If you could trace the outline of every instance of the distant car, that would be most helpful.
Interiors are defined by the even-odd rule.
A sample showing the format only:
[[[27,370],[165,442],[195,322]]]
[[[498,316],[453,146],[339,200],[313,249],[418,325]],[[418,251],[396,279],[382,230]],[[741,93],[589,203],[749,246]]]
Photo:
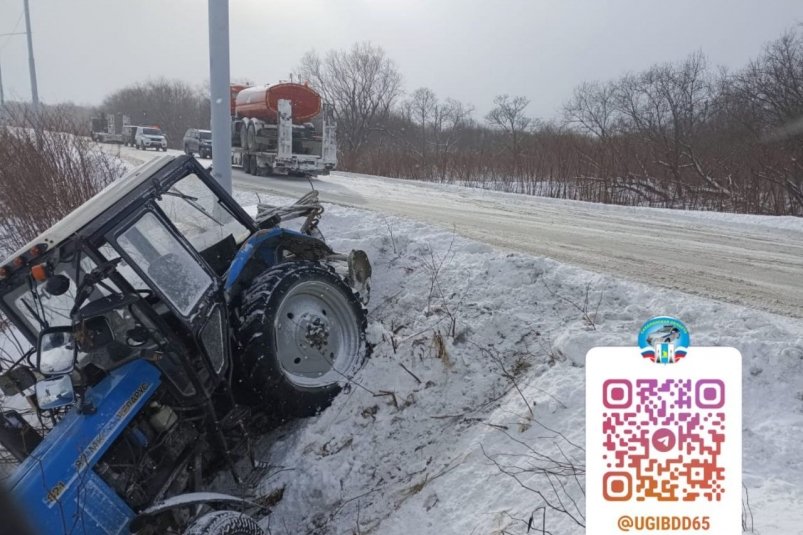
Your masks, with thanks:
[[[142,150],[146,150],[149,148],[166,151],[167,149],[167,142],[166,137],[158,127],[138,126],[135,133],[135,147]]]
[[[183,140],[184,152],[188,155],[192,155],[197,152],[201,158],[211,158],[212,154],[212,140],[211,131],[207,130],[192,129],[188,129],[185,134]]]

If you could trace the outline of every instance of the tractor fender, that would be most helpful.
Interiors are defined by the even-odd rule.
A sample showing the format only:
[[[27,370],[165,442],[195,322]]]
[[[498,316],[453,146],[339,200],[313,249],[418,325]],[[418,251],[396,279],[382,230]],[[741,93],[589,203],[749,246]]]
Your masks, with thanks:
[[[319,261],[333,254],[332,249],[322,240],[296,231],[280,228],[258,230],[242,244],[228,271],[225,286],[226,292],[230,295],[237,295],[244,283],[248,283],[257,273],[269,269],[282,261],[285,253],[290,253],[299,260]]]
[[[186,493],[171,497],[156,503],[138,513],[129,526],[129,530],[133,533],[139,530],[146,525],[150,518],[170,510],[202,504],[213,504],[238,505],[248,507],[255,507],[261,509],[265,509],[261,505],[245,499],[227,494],[210,492],[193,492],[191,493]]]

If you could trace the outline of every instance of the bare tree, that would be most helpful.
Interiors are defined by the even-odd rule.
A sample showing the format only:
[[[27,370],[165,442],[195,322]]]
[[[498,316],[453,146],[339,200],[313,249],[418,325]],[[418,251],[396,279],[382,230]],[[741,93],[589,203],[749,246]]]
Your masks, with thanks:
[[[410,120],[417,125],[419,134],[419,156],[422,161],[427,161],[428,130],[432,124],[433,116],[437,113],[439,106],[437,97],[433,91],[428,88],[421,87],[415,90],[410,97],[403,105]]]
[[[371,135],[382,128],[383,121],[387,119],[392,107],[402,92],[401,84],[402,78],[394,63],[387,57],[383,49],[366,42],[356,44],[349,50],[332,50],[323,57],[311,50],[302,58],[298,71],[301,77],[306,80],[323,95],[325,99],[332,107],[332,111],[338,123],[338,134],[342,147],[347,153],[347,161],[357,161],[361,150]]]
[[[161,78],[126,87],[113,93],[104,100],[102,108],[109,112],[120,112],[128,115],[134,124],[159,126],[167,136],[169,146],[173,148],[181,148],[184,133],[189,128],[208,128],[210,123],[210,107],[206,92],[195,88],[182,81]]]
[[[525,97],[521,96],[512,97],[506,94],[497,96],[494,100],[495,107],[486,115],[486,120],[492,127],[500,129],[505,132],[509,140],[508,148],[513,156],[514,164],[517,165],[521,155],[522,147],[521,138],[533,120],[526,116],[524,111],[529,104],[529,100]]]
[[[473,107],[451,98],[447,98],[445,102],[437,104],[433,110],[432,116],[433,144],[435,148],[435,158],[438,169],[439,178],[444,181],[447,177],[450,161],[459,141],[472,122],[471,117]]]
[[[472,118],[473,108],[421,87],[399,105],[392,105],[401,92],[398,77],[389,74],[391,85],[381,84],[384,53],[366,44],[345,52],[333,52],[323,58],[312,52],[302,61],[308,79],[336,105],[342,149],[341,168],[380,175],[446,181],[538,195],[621,204],[779,214],[803,214],[803,31],[797,28],[772,42],[744,69],[731,73],[711,69],[699,51],[678,62],[661,64],[606,82],[589,82],[577,87],[564,107],[563,123],[541,123],[527,116],[527,98],[500,94],[481,125]]]
[[[564,114],[567,124],[580,126],[584,131],[602,139],[607,138],[611,133],[616,112],[614,103],[615,93],[615,85],[611,83],[602,84],[595,82],[587,82],[582,84],[574,90],[572,98],[564,105]]]

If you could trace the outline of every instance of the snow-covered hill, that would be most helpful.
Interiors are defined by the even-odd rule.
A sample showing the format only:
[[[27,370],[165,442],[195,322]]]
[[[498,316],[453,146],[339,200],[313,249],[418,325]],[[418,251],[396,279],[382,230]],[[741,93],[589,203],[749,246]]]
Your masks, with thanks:
[[[372,358],[343,395],[320,416],[282,428],[260,440],[260,455],[274,466],[260,486],[265,494],[284,489],[283,496],[263,523],[274,533],[357,533],[408,534],[526,533],[529,516],[544,503],[537,491],[553,504],[560,503],[549,481],[537,470],[565,460],[580,468],[584,462],[584,355],[596,345],[635,345],[637,329],[650,315],[676,315],[689,325],[694,345],[729,345],[741,349],[744,360],[744,480],[757,534],[799,534],[803,499],[803,458],[798,447],[803,440],[803,325],[801,321],[598,274],[543,258],[502,251],[423,223],[353,208],[327,206],[321,229],[336,250],[366,249],[373,263],[373,291],[369,311],[371,341],[376,344]],[[580,533],[584,504],[580,486],[584,478],[565,477],[559,498],[572,517],[548,509],[545,528],[554,534]],[[245,205],[256,203],[257,195],[240,190],[237,197]],[[289,202],[260,194],[261,202]]]

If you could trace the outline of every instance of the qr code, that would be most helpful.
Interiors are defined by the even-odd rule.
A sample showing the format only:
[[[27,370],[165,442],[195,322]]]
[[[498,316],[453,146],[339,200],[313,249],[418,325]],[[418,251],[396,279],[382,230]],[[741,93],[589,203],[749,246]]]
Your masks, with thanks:
[[[723,444],[726,437],[725,406],[725,383],[718,379],[609,379],[603,383],[603,467],[603,497],[608,501],[650,500],[665,501],[721,501],[724,490],[725,471],[719,464]]]

